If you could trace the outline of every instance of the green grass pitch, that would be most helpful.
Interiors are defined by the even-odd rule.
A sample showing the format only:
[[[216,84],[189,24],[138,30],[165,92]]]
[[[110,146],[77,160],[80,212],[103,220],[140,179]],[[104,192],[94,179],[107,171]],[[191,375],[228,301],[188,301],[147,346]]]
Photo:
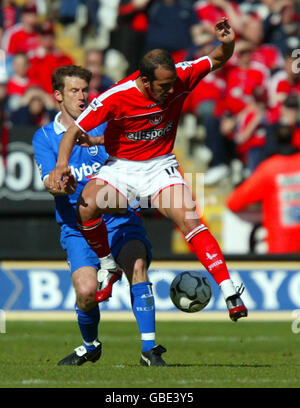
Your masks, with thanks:
[[[168,367],[143,367],[139,366],[140,350],[139,334],[135,322],[113,322],[105,321],[100,324],[99,337],[103,344],[103,353],[101,359],[95,364],[89,362],[80,367],[59,367],[56,363],[80,344],[81,340],[76,322],[55,322],[7,321],[6,333],[0,334],[0,388],[7,388],[136,388],[296,388],[300,388],[300,335],[292,332],[290,322],[253,322],[242,321],[237,323],[229,322],[173,322],[157,321],[157,343],[165,346],[169,351],[164,355]]]

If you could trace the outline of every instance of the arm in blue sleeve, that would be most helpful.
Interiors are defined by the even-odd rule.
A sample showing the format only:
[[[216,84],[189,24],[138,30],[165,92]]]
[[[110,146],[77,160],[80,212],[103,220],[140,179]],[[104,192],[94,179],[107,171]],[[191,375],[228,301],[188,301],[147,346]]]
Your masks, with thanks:
[[[36,162],[40,171],[41,176],[42,180],[56,167],[56,160],[57,158],[50,144],[49,139],[46,132],[43,127],[35,132],[32,143],[34,151],[35,157]]]

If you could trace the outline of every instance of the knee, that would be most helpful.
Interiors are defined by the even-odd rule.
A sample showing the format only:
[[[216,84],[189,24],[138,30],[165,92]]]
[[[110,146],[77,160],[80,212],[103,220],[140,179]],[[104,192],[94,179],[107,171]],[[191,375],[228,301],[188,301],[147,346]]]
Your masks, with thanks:
[[[76,288],[76,301],[77,305],[80,310],[87,311],[91,309],[95,306],[96,303],[94,299],[95,293],[97,289],[97,285],[95,284],[86,284],[82,285],[78,288]]]
[[[78,199],[76,208],[77,218],[82,221],[87,221],[92,218],[99,216],[100,216],[101,212],[99,207],[97,206],[96,199],[97,190],[96,189],[92,189],[93,185],[90,188],[86,190],[84,189]]]
[[[196,228],[202,225],[203,225],[200,219],[196,213],[194,213],[192,217],[185,217],[180,220],[177,224],[179,228],[184,235],[186,235]]]

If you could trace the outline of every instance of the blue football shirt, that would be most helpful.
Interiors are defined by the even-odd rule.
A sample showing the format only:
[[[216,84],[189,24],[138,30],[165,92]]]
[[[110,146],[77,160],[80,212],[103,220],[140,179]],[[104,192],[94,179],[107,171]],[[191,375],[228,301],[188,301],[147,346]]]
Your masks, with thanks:
[[[97,173],[108,157],[103,145],[88,147],[75,146],[69,160],[69,165],[73,174],[76,178],[78,182],[76,192],[72,195],[67,195],[55,196],[56,208],[56,220],[61,225],[68,225],[73,228],[76,227],[76,206],[77,200],[83,188],[94,174]],[[32,143],[34,148],[35,158],[41,174],[43,181],[56,166],[60,141],[63,135],[66,130],[59,120],[61,113],[57,113],[54,121],[39,129],[34,134]],[[142,227],[142,222],[140,218],[133,209],[129,208],[128,212],[125,214],[104,215],[104,219],[108,229],[109,230],[124,224]],[[107,124],[102,124],[88,133],[92,136],[102,135]]]

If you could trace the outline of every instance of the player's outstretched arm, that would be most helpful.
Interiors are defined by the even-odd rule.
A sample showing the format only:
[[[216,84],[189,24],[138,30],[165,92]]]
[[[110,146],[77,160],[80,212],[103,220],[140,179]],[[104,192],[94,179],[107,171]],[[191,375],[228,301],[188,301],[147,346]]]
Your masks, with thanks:
[[[71,171],[68,165],[70,157],[77,139],[81,135],[82,131],[74,124],[72,124],[65,133],[62,138],[60,144],[58,153],[58,157],[56,165],[56,168],[49,173],[49,187],[54,190],[61,190],[61,183],[62,177],[66,176],[70,176]]]
[[[222,67],[231,57],[233,53],[235,44],[235,34],[226,17],[224,17],[216,23],[215,28],[215,33],[217,38],[221,43],[208,55],[212,62],[213,66],[212,71]]]

